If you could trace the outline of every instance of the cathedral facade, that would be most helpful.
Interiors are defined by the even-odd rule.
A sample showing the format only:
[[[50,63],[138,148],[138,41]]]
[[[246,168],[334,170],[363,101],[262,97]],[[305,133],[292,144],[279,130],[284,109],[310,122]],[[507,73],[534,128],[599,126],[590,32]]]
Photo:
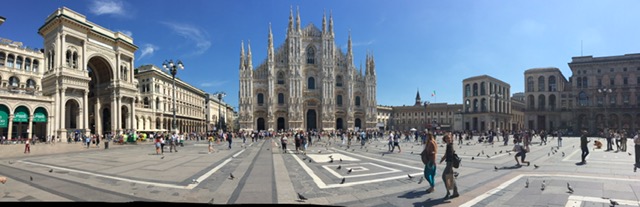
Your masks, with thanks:
[[[293,11],[290,12],[286,38],[283,44],[275,49],[273,45],[273,37],[270,24],[269,26],[267,59],[254,68],[252,61],[251,48],[249,43],[246,54],[244,44],[242,43],[239,68],[239,122],[241,130],[329,130],[342,129],[346,130],[369,129],[375,129],[377,113],[376,92],[376,76],[374,58],[372,54],[367,54],[365,68],[356,68],[354,63],[351,38],[350,33],[346,54],[336,45],[333,27],[333,19],[330,15],[328,27],[325,15],[323,15],[322,28],[318,29],[313,23],[301,28],[299,10],[294,24]]]

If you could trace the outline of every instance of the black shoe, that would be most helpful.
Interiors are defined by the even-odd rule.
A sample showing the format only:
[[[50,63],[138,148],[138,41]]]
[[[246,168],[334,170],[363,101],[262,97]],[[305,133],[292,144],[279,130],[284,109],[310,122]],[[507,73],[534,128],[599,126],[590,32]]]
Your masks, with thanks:
[[[458,193],[454,193],[451,197],[450,195],[450,198],[454,198],[459,197],[459,194]]]

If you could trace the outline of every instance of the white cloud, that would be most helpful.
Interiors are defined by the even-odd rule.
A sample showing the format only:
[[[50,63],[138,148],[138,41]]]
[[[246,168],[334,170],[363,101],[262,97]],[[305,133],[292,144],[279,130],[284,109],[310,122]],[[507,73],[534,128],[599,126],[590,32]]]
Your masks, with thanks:
[[[181,36],[191,41],[195,44],[195,48],[192,54],[195,55],[199,55],[203,53],[210,48],[211,44],[208,33],[205,31],[197,27],[192,25],[184,24],[169,22],[161,22]]]
[[[201,83],[200,86],[203,87],[215,87],[224,85],[227,81],[222,81],[218,82],[209,82]]]
[[[96,0],[91,4],[89,8],[91,13],[95,14],[96,15],[100,15],[109,14],[121,16],[125,14],[123,2],[122,2],[118,0]]]
[[[141,52],[140,59],[141,59],[147,56],[151,56],[153,55],[155,51],[159,50],[160,49],[156,46],[152,44],[144,44],[141,50]]]
[[[118,31],[130,37],[132,37],[132,35],[133,35],[131,31],[125,30],[120,30]]]
[[[352,47],[365,46],[372,45],[375,41],[373,40],[369,40],[371,41],[361,42],[352,42]],[[346,44],[344,44],[342,48],[345,49],[349,48],[348,47],[348,43]]]

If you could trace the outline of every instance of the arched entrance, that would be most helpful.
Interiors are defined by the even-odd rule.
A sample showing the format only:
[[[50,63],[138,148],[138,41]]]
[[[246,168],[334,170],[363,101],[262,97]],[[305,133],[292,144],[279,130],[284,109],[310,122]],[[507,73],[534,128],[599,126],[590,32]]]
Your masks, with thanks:
[[[71,130],[76,131],[74,130],[78,128],[78,121],[80,120],[79,107],[79,103],[75,100],[71,99],[73,100],[68,100],[65,105],[65,123],[64,125],[66,130]]]
[[[109,63],[103,57],[96,56],[89,59],[87,67],[88,74],[90,79],[89,83],[88,106],[89,127],[92,133],[103,134],[112,130],[111,125],[111,117],[112,113],[110,108],[105,108],[105,106],[110,106],[113,98],[115,88],[113,88],[111,84],[113,71]]]
[[[258,118],[257,121],[257,130],[259,131],[266,130],[265,126],[265,122],[264,118]]]
[[[312,130],[317,129],[317,120],[316,111],[312,109],[309,109],[306,114],[307,127],[307,130]]]
[[[48,135],[46,130],[47,128],[48,114],[45,108],[39,107],[40,108],[36,108],[34,112],[34,116],[32,121],[32,125],[33,135],[37,136],[40,140],[45,140],[47,135]]]
[[[29,110],[27,107],[23,106],[19,106],[19,107],[15,109],[12,127],[12,138],[28,138],[28,133],[29,113],[30,115]]]
[[[344,128],[343,121],[343,119],[341,118],[337,118],[336,123],[336,130],[339,130]]]
[[[285,130],[285,119],[283,117],[279,117],[277,120],[277,129],[278,131],[283,130]]]
[[[356,118],[355,121],[355,127],[359,129],[362,129],[362,125],[361,120],[360,118]]]

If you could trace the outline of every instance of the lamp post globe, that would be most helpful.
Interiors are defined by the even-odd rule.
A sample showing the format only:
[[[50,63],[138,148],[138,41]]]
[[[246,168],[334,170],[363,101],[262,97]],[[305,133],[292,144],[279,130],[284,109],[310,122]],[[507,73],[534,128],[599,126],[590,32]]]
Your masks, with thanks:
[[[172,100],[173,110],[172,108],[173,114],[172,127],[172,131],[177,134],[178,132],[176,116],[176,94],[175,77],[177,74],[178,69],[183,70],[184,66],[181,60],[177,60],[177,64],[174,64],[173,60],[169,60],[168,62],[166,59],[162,65],[164,69],[169,71],[172,76],[173,96]]]

